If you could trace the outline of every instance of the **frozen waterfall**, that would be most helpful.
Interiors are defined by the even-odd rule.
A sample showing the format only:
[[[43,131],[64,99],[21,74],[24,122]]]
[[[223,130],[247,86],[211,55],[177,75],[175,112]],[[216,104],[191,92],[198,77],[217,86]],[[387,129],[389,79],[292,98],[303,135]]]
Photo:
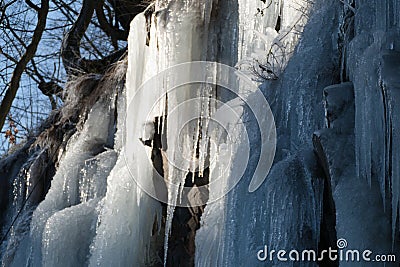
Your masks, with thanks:
[[[252,0],[157,0],[131,21],[127,56],[102,77],[88,75],[66,83],[69,94],[65,106],[57,116],[60,132],[41,134],[13,157],[0,161],[0,174],[9,176],[6,183],[12,191],[0,219],[7,237],[0,247],[1,266],[313,266],[364,266],[365,262],[323,261],[284,262],[277,258],[260,260],[257,253],[266,247],[270,250],[314,250],[317,257],[327,248],[338,249],[338,239],[346,239],[349,248],[396,255],[400,261],[400,209],[400,111],[397,104],[400,99],[400,1],[396,0]],[[51,177],[51,186],[44,189],[42,177]],[[56,157],[50,160],[46,154],[56,150]],[[55,148],[52,141],[53,135],[60,139]],[[57,162],[42,171],[47,162]],[[34,149],[27,150],[35,142]]]

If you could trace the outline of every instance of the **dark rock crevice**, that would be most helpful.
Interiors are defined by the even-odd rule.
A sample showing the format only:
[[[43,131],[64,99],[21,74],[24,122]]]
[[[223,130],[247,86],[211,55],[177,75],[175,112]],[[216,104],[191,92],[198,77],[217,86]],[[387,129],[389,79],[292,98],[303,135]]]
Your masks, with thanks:
[[[333,193],[346,168],[351,168],[355,161],[354,156],[354,91],[352,83],[344,83],[342,84],[330,86],[324,89],[324,99],[326,123],[327,128],[321,130],[314,133],[313,139],[314,149],[325,175],[323,213],[321,228],[321,237],[319,250],[337,249],[337,239],[336,224],[337,222],[335,201]],[[338,260],[332,261],[328,257],[324,257],[324,261],[320,262],[320,266],[338,266]]]
[[[326,183],[324,202],[323,223],[321,227],[321,248],[330,247],[337,249],[336,240],[344,239],[349,247],[356,248],[361,251],[367,249],[374,251],[389,252],[391,248],[385,247],[390,236],[389,228],[390,222],[389,217],[383,210],[383,203],[380,195],[378,181],[374,179],[369,186],[363,178],[358,176],[356,171],[355,122],[355,101],[354,88],[352,82],[347,82],[324,88],[324,98],[327,128],[315,132],[313,138],[314,149],[326,176]],[[322,262],[320,266],[337,266],[337,262]],[[364,222],[357,227],[352,227],[354,222]],[[373,237],[368,239],[367,235]]]
[[[175,207],[170,236],[168,243],[167,266],[194,266],[195,252],[195,240],[196,232],[200,227],[200,219],[206,205],[201,206],[185,207]],[[159,181],[158,176],[164,177],[165,168],[167,163],[163,155],[166,149],[166,137],[162,130],[166,125],[166,119],[162,117],[156,117],[153,122],[154,133],[151,140],[141,140],[143,144],[152,148],[151,157],[154,169],[153,181],[158,199],[167,199],[168,191],[165,181]],[[158,261],[151,263],[151,266],[163,266],[164,244],[164,236],[167,214],[167,204],[161,202],[163,209],[163,217],[161,221],[161,229],[154,228],[153,235],[152,249],[157,251],[157,257]],[[203,188],[209,183],[209,166],[201,172],[197,171],[193,173],[189,172],[186,177],[184,187],[189,188],[192,190],[197,190],[201,196],[207,195],[208,192],[204,192]],[[183,195],[184,200],[191,204],[190,195]]]

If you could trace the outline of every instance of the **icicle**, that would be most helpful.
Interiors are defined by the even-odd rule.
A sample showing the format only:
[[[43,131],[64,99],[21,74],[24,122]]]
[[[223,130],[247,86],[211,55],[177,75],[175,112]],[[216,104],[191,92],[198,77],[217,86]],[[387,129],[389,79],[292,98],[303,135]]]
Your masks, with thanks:
[[[169,92],[165,91],[170,88],[174,81],[172,77],[165,77],[162,81],[162,87],[166,95],[164,100],[165,113],[161,114],[166,116],[167,124],[165,131],[167,135],[167,141],[168,148],[165,152],[170,163],[164,178],[167,183],[168,193],[168,208],[164,246],[164,264],[166,264],[168,249],[168,236],[171,230],[174,208],[178,204],[180,204],[185,181],[190,172],[193,180],[196,171],[202,172],[205,165],[206,150],[207,131],[206,133],[207,122],[202,119],[208,116],[210,93],[207,88],[196,85],[187,85],[180,89],[175,89]],[[209,23],[214,2],[210,0],[203,3],[196,1],[156,1],[156,11],[162,16],[167,13],[169,14],[166,20],[157,20],[152,31],[156,32],[156,37],[149,42],[157,43],[157,49],[155,53],[159,63],[156,68],[160,71],[180,63],[206,59],[207,53],[207,39]],[[204,101],[198,101],[185,106],[185,101],[195,99],[203,96]],[[190,120],[184,125],[180,125],[182,121],[182,113],[188,118],[196,118]],[[179,75],[190,75],[190,69],[185,73]],[[168,10],[163,9],[168,5]]]
[[[174,215],[175,207],[176,206],[170,205],[167,208],[166,224],[165,229],[164,251],[164,257],[163,261],[164,263],[164,267],[166,267],[167,263],[168,249],[168,245],[169,237],[171,233],[172,227],[172,220]]]
[[[282,248],[317,247],[321,212],[322,188],[321,181],[315,181],[305,162],[313,162],[309,159],[304,159],[301,153],[295,157],[290,157],[279,164],[259,190],[249,196],[248,190],[250,174],[246,172],[243,178],[230,194],[218,202],[208,204],[202,217],[202,225],[196,234],[196,262],[199,266],[259,265],[255,255],[261,245],[267,244]],[[332,33],[336,26],[333,19],[338,4],[323,2],[316,8],[317,12],[308,21],[308,31],[304,33],[298,52],[292,57],[283,74],[278,80],[279,88],[267,88],[267,90],[275,90],[278,97],[273,99],[280,104],[277,108],[279,128],[281,127],[282,140],[290,140],[289,145],[296,149],[301,143],[306,141],[323,120],[323,110],[318,118],[318,106],[322,98],[321,86],[330,85],[331,70],[321,71],[321,69],[331,64],[324,60],[332,50]],[[254,16],[256,8],[262,5],[262,1],[239,1],[239,25],[238,48],[239,60],[265,52],[264,47],[271,44],[265,44],[266,35],[275,28],[275,24],[281,9],[279,5],[283,4],[283,26],[279,32],[271,34],[272,37],[287,34],[291,24],[299,18],[295,13],[296,4],[291,1],[273,1],[269,16]],[[233,148],[233,155],[242,155],[228,164],[228,171],[221,175],[226,178],[219,185],[222,189],[231,182],[229,176],[235,173],[236,166],[243,158],[240,148],[241,141],[236,141],[239,147]],[[225,164],[223,159],[230,157],[222,154],[222,144],[217,159],[217,166],[211,165],[210,181],[214,181]],[[293,238],[289,231],[303,232],[298,229],[309,229],[313,234],[307,242],[301,237]],[[294,49],[296,42],[293,35],[281,44],[287,44],[288,49]],[[251,152],[248,166],[253,166],[258,154]],[[255,126],[248,122],[249,118],[244,117],[251,132],[256,132]],[[250,142],[254,148],[258,142],[255,137],[250,135]],[[218,187],[210,186],[210,195],[220,191]],[[305,15],[311,7],[304,1],[296,1],[305,5]],[[299,186],[308,192],[304,195],[299,194]],[[319,44],[315,43],[315,35],[319,36]],[[315,73],[322,73],[319,77],[315,78]],[[235,129],[229,129],[229,133],[235,133]],[[294,213],[282,215],[283,211]],[[306,23],[308,18],[298,24]],[[243,224],[249,227],[243,229]],[[303,69],[305,63],[308,67]],[[292,168],[297,170],[292,173]],[[286,144],[280,144],[282,148]],[[299,226],[296,222],[302,222]],[[285,242],[290,239],[291,243]]]
[[[368,2],[364,1],[357,3],[357,12],[355,16],[355,27],[357,34],[349,46],[349,62],[353,61],[351,67],[353,71],[350,76],[355,85],[356,105],[356,126],[355,130],[356,146],[356,166],[357,176],[367,179],[368,185],[373,186],[374,182],[378,182],[383,204],[383,210],[387,210],[386,206],[391,205],[392,237],[394,243],[395,241],[399,208],[399,184],[400,176],[398,163],[400,159],[398,150],[395,144],[398,140],[398,115],[397,104],[399,97],[396,88],[398,73],[394,74],[398,58],[398,49],[399,35],[398,31],[391,28],[395,26],[396,16],[398,12],[398,1],[385,0]],[[368,20],[371,11],[369,7],[373,8],[372,21]],[[391,194],[391,201],[387,200]]]

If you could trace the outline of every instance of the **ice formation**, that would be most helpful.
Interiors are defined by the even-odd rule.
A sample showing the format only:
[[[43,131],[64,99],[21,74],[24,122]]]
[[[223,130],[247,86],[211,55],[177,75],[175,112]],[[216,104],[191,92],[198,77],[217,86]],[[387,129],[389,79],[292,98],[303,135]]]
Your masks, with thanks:
[[[387,0],[330,1],[286,0],[255,1],[241,0],[157,0],[143,13],[136,16],[131,25],[125,90],[114,90],[109,98],[98,100],[91,108],[82,126],[69,140],[65,151],[61,151],[59,164],[46,197],[38,206],[28,204],[1,248],[2,266],[128,266],[171,265],[168,256],[173,221],[176,207],[188,200],[197,201],[184,186],[191,172],[193,180],[207,176],[210,182],[206,189],[208,198],[216,201],[207,203],[201,217],[200,228],[196,230],[194,264],[201,266],[270,266],[256,258],[257,252],[266,245],[271,249],[321,249],[322,234],[332,231],[337,235],[328,238],[331,243],[340,237],[347,238],[352,247],[375,249],[383,254],[398,249],[400,196],[399,111],[395,101],[399,101],[400,2]],[[251,180],[262,152],[259,148],[263,141],[254,115],[236,102],[230,93],[215,85],[216,81],[226,79],[217,67],[208,70],[210,83],[186,84],[173,88],[186,77],[200,73],[194,66],[173,74],[165,70],[176,65],[194,61],[213,61],[236,67],[254,79],[270,104],[275,118],[278,142],[274,166],[264,183]],[[42,154],[39,150],[15,171],[14,197],[7,216],[13,218],[33,188],[29,177],[35,169],[33,165]],[[233,139],[229,142],[211,130],[213,116],[217,114],[218,100],[237,107],[238,120],[226,127]],[[159,176],[154,171],[156,163],[160,165],[161,181],[166,188],[155,197],[166,197],[166,206],[150,195]],[[249,158],[243,177],[228,195],[220,198],[242,170],[244,158]],[[154,141],[157,135],[162,141],[160,146],[161,164],[154,161]],[[266,109],[258,95],[248,94],[248,100],[256,103],[257,113]],[[275,266],[289,266],[276,260],[268,264]],[[238,87],[241,93],[247,92],[245,86],[239,82]],[[325,208],[329,200],[334,207]],[[184,127],[179,124],[183,120],[188,120]],[[316,266],[311,262],[301,266]],[[247,141],[251,149],[246,153]],[[117,123],[112,120],[118,114]]]
[[[355,36],[348,49],[348,70],[350,78],[354,82],[356,113],[356,126],[355,124],[357,176],[363,178],[370,184],[377,180],[380,187],[383,202],[386,208],[391,206],[393,240],[399,228],[395,221],[398,221],[399,207],[400,172],[398,166],[399,158],[397,146],[399,142],[397,128],[398,122],[396,101],[398,101],[398,81],[399,73],[398,64],[399,32],[400,6],[398,1],[372,1],[367,5],[362,0],[361,7],[355,16],[354,29]],[[370,30],[364,30],[367,23]],[[365,79],[356,78],[362,75]],[[366,13],[370,14],[367,20]]]

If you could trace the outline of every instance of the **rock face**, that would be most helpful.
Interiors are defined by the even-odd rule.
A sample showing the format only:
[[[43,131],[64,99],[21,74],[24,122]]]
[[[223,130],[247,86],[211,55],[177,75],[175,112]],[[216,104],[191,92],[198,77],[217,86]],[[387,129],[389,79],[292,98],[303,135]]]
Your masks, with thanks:
[[[354,126],[354,88],[351,82],[330,86],[324,89],[324,94],[326,121],[327,128],[318,131],[314,133],[313,140],[314,146],[326,175],[330,181],[330,187],[334,187],[339,183],[339,178],[348,167],[352,168],[355,175]]]
[[[330,207],[336,211],[336,234],[338,239],[343,238],[347,241],[349,248],[359,249],[361,251],[368,249],[377,253],[383,254],[392,251],[391,245],[390,216],[384,210],[377,181],[370,186],[361,178],[356,175],[354,121],[355,110],[354,101],[354,86],[349,82],[328,87],[324,89],[324,97],[326,113],[326,119],[328,128],[315,132],[313,138],[314,147],[326,175],[333,202]],[[341,263],[341,266],[346,266],[346,263]],[[358,225],[358,227],[353,227],[349,225]],[[355,263],[347,263],[351,266]],[[324,211],[328,213],[329,209]]]
[[[351,5],[345,6],[339,40],[341,57],[341,77],[342,83],[325,88],[324,93],[326,120],[326,128],[315,132],[313,139],[314,147],[327,177],[332,197],[331,209],[334,209],[336,216],[335,221],[337,238],[347,239],[348,248],[369,249],[376,254],[394,253],[399,258],[399,202],[400,178],[398,168],[399,156],[398,147],[398,129],[399,120],[398,115],[400,61],[399,52],[400,37],[399,20],[399,1],[349,1]],[[344,267],[352,263],[341,262]],[[354,227],[355,222],[359,222],[359,227]]]

